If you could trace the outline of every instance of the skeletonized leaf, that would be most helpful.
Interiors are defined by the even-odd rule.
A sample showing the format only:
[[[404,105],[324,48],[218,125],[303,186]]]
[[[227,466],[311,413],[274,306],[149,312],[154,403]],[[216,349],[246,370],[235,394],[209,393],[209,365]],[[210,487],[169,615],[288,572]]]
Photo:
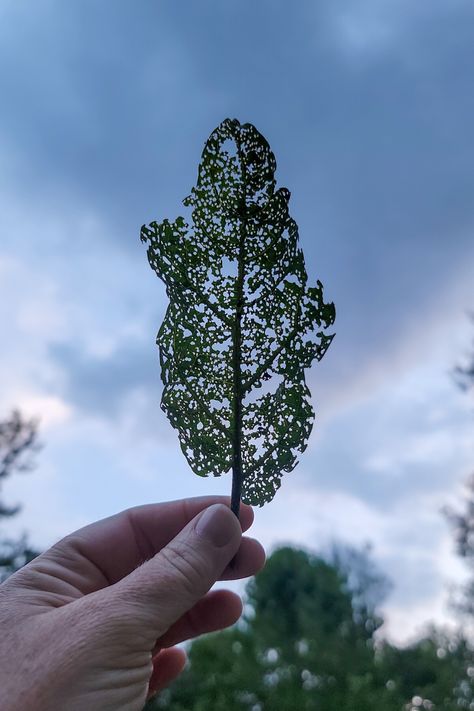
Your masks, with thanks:
[[[335,305],[324,303],[322,283],[308,288],[303,254],[298,245],[298,227],[288,213],[289,190],[275,187],[276,160],[265,138],[250,124],[227,119],[214,130],[204,148],[196,185],[184,203],[192,209],[191,225],[183,217],[142,227],[141,239],[148,244],[148,262],[165,284],[170,303],[157,337],[164,387],[161,405],[179,434],[181,447],[194,473],[205,476],[233,471],[233,504],[241,497],[245,503],[261,505],[273,498],[284,472],[290,472],[297,464],[297,453],[304,451],[315,419],[304,374],[314,359],[321,360],[333,337],[324,331],[335,321]]]

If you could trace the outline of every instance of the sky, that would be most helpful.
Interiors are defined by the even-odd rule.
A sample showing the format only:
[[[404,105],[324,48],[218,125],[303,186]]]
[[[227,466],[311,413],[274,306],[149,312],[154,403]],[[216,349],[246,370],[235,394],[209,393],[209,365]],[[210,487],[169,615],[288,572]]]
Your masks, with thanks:
[[[288,541],[318,551],[337,541],[357,546],[371,543],[373,559],[394,584],[384,606],[387,636],[407,642],[431,621],[450,622],[449,591],[464,576],[442,508],[457,503],[474,462],[473,402],[454,385],[451,369],[468,354],[474,332],[466,314],[474,307],[474,7],[472,0],[339,0],[177,1],[0,0],[0,418],[16,407],[40,418],[42,447],[36,471],[10,479],[1,492],[8,503],[22,502],[22,513],[3,527],[12,535],[25,531],[42,548],[84,524],[139,503],[230,491],[230,476],[202,480],[191,473],[159,404],[161,391],[156,335],[167,304],[163,286],[150,269],[138,234],[141,224],[183,214],[181,202],[194,183],[201,151],[208,135],[226,116],[252,122],[267,138],[278,160],[277,182],[291,190],[290,209],[299,226],[310,281],[322,280],[327,298],[337,303],[336,337],[323,361],[306,374],[317,416],[309,447],[270,505],[257,510],[253,532],[269,550]]]

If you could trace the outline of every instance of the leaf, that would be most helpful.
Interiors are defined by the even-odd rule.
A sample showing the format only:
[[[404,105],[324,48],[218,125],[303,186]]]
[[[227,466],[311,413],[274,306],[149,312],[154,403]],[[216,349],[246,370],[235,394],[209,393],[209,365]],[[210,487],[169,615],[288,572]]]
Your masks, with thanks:
[[[297,463],[297,453],[305,450],[314,419],[304,372],[315,358],[320,361],[334,337],[324,332],[335,320],[335,305],[324,303],[322,282],[315,287],[308,287],[303,253],[298,244],[298,229],[288,210],[290,194],[286,188],[275,189],[276,160],[265,138],[251,125],[228,119],[214,130],[204,147],[197,182],[184,204],[192,209],[191,225],[182,218],[141,227],[141,240],[147,244],[150,265],[165,284],[170,303],[157,337],[164,387],[161,405],[179,434],[181,447],[193,471],[201,476],[220,475],[233,469],[233,510],[238,511],[238,500],[260,505],[271,500],[280,485],[282,473],[291,471]]]

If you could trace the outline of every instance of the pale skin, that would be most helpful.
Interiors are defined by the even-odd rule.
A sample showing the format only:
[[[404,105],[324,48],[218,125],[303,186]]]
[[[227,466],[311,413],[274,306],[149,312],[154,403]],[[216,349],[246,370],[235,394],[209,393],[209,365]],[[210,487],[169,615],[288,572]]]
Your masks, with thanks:
[[[185,666],[186,654],[177,644],[200,634],[224,628],[234,623],[242,613],[242,603],[237,595],[227,590],[209,591],[216,581],[242,578],[255,574],[264,564],[265,555],[259,542],[242,535],[253,523],[251,507],[241,506],[240,523],[229,509],[229,500],[223,497],[203,497],[133,508],[88,526],[68,536],[8,579],[0,588],[0,708],[4,711],[27,709],[44,711],[141,711],[147,699],[177,677]]]

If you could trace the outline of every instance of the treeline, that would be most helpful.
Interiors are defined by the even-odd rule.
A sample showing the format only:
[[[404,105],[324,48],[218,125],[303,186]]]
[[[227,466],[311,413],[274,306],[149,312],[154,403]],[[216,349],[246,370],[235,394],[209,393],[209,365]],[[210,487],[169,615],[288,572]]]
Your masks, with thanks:
[[[164,691],[156,701],[149,703],[146,710],[189,711],[418,711],[425,709],[452,711],[474,708],[474,657],[466,638],[460,633],[449,634],[434,629],[425,637],[409,647],[400,648],[378,638],[377,633],[383,621],[378,610],[385,588],[385,582],[374,571],[369,558],[363,553],[351,550],[340,550],[328,560],[299,549],[285,547],[275,551],[270,557],[265,568],[247,586],[245,620],[233,629],[198,639],[189,648],[189,667],[169,690]]]

